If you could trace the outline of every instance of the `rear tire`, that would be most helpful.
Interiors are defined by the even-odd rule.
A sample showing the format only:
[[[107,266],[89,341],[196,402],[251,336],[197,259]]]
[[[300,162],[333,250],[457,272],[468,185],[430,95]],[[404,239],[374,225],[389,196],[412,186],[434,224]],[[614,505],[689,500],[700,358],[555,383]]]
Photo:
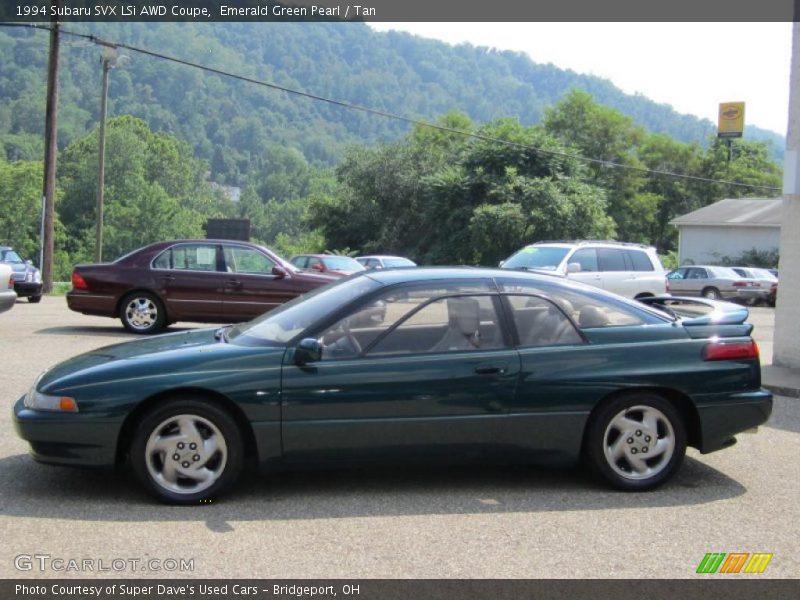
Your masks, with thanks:
[[[222,408],[206,400],[184,396],[173,399],[145,414],[135,430],[130,448],[130,462],[136,476],[146,489],[161,501],[173,504],[190,505],[221,495],[235,483],[241,473],[244,462],[244,449],[242,433],[231,415]]]
[[[679,412],[669,401],[656,394],[641,392],[618,397],[601,407],[593,417],[588,426],[585,449],[589,463],[596,473],[613,486],[626,491],[643,491],[655,488],[665,482],[677,471],[684,457],[686,448],[686,428]]]
[[[37,295],[33,296],[29,296],[28,299],[29,303],[38,303],[41,301],[42,297],[41,295]]]
[[[713,287],[708,287],[710,288],[705,288],[702,292],[702,296],[708,299],[717,300],[721,300],[722,298],[721,294],[717,288]]]
[[[140,334],[151,334],[156,333],[164,329],[166,325],[166,312],[161,302],[154,294],[147,292],[135,292],[126,296],[120,304],[119,317],[124,327],[130,332]]]

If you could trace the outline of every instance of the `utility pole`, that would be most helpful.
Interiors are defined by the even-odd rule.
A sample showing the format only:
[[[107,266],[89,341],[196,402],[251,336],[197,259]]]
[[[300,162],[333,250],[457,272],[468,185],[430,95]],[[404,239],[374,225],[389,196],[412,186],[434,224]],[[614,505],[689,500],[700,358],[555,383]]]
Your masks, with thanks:
[[[48,71],[45,134],[45,146],[43,196],[43,207],[42,264],[43,292],[48,293],[52,291],[53,283],[54,225],[54,207],[56,182],[57,136],[58,84],[59,74],[59,24],[56,17],[51,17],[51,24]],[[59,7],[59,0],[50,0],[56,12]]]
[[[800,368],[800,291],[800,238],[797,234],[800,230],[800,21],[800,5],[796,4],[795,21],[792,25],[793,29],[793,45],[790,78],[789,114],[785,157],[784,161],[783,206],[781,224],[780,253],[780,279],[776,309],[773,363],[780,366]]]
[[[103,226],[104,180],[105,146],[106,136],[107,104],[109,77],[109,72],[115,58],[115,50],[105,47],[102,62],[102,84],[98,152],[98,168],[96,198],[96,238],[94,260],[98,263],[102,261]]]

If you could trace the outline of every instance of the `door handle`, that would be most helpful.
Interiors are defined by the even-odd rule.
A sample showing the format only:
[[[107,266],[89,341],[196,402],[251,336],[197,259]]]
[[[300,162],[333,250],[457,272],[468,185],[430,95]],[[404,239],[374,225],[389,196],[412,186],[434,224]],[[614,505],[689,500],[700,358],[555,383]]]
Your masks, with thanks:
[[[240,280],[231,279],[226,281],[226,284],[228,287],[237,288],[241,287],[242,284]]]
[[[161,278],[166,282],[171,282],[175,280],[175,276],[169,275],[165,275]]]
[[[481,375],[499,374],[503,374],[507,371],[507,366],[506,362],[501,364],[481,364],[475,367],[475,373]]]

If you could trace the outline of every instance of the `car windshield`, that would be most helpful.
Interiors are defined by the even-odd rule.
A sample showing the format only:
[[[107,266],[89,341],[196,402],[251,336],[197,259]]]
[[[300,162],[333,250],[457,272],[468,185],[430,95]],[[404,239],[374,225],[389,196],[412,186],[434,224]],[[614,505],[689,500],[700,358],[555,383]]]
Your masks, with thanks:
[[[227,337],[231,342],[239,337],[242,341],[266,345],[283,345],[333,311],[337,310],[352,300],[378,288],[383,285],[368,277],[360,276],[352,276],[318,288],[264,314],[249,322],[235,326]]]
[[[0,260],[3,262],[14,263],[22,263],[23,261],[15,251],[11,250],[4,250],[0,256]]]
[[[341,256],[335,256],[331,257],[326,257],[322,259],[327,268],[331,270],[350,271],[361,271],[365,270],[364,266],[357,262],[355,259]]]
[[[387,258],[383,260],[384,264],[387,268],[410,267],[416,266],[416,263],[408,259],[404,258]]]
[[[503,268],[516,269],[526,269],[552,271],[556,270],[568,252],[569,248],[550,246],[528,246],[515,254],[503,263]]]

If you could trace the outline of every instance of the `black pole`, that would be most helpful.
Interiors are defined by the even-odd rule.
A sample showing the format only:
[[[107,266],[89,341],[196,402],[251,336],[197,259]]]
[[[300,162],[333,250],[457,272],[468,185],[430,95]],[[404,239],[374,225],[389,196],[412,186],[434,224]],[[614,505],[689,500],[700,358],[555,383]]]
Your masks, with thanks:
[[[53,285],[54,225],[54,207],[56,182],[57,136],[58,84],[59,72],[59,24],[56,17],[52,17],[50,38],[47,89],[43,194],[44,198],[43,207],[43,213],[42,266],[43,292],[48,293],[52,291]],[[51,0],[52,6],[56,8],[56,13],[59,6],[59,0]]]

